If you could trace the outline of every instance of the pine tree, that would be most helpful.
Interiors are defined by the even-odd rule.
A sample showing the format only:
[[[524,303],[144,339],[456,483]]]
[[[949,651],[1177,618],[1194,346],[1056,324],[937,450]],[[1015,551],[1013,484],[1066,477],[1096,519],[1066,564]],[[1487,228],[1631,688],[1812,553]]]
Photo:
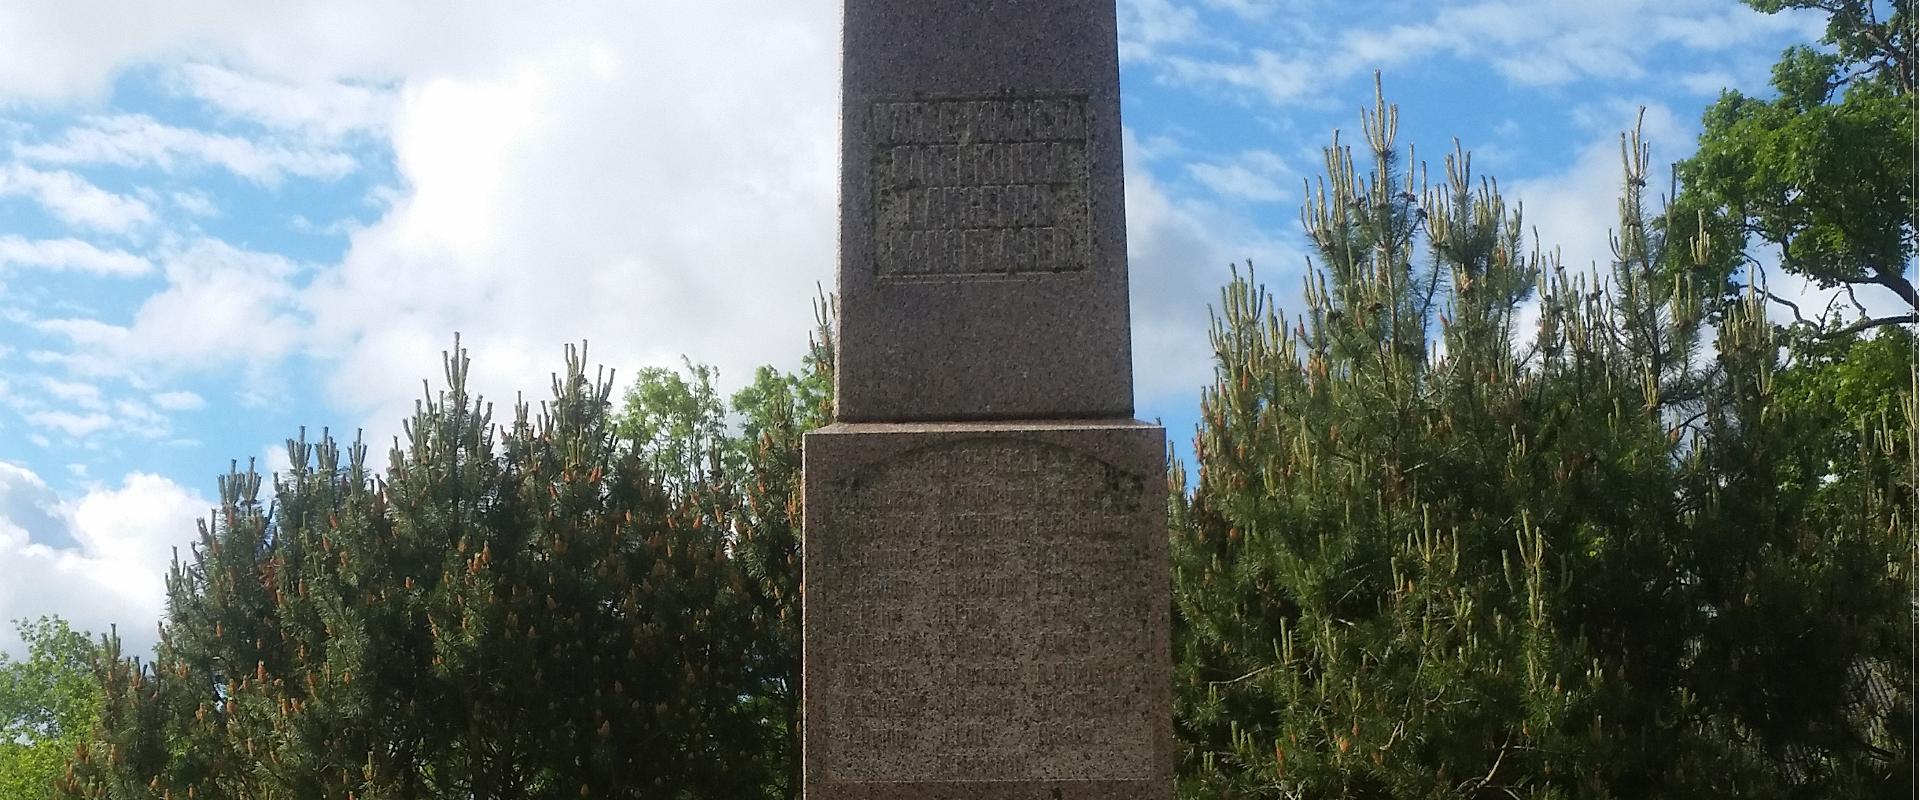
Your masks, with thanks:
[[[792,375],[764,365],[756,371],[752,382],[729,398],[734,420],[725,419],[712,386],[714,369],[688,362],[685,378],[666,371],[645,371],[628,392],[619,418],[622,429],[637,431],[642,451],[680,453],[674,461],[698,465],[684,472],[682,484],[698,488],[698,505],[730,526],[729,548],[742,577],[739,587],[752,634],[752,690],[741,701],[770,734],[760,754],[773,781],[768,790],[773,797],[799,797],[801,710],[800,678],[801,498],[802,440],[806,432],[829,423],[833,415],[834,332],[830,298],[822,296],[815,302],[816,328],[800,371]],[[673,431],[700,432],[696,437],[676,436]]]
[[[1176,615],[1176,705],[1182,793],[1192,797],[1852,797],[1903,792],[1914,758],[1903,733],[1913,688],[1891,665],[1911,663],[1912,455],[1897,438],[1915,411],[1910,387],[1888,404],[1898,412],[1860,423],[1854,464],[1836,468],[1833,421],[1782,397],[1778,341],[1755,292],[1720,300],[1711,235],[1644,208],[1650,154],[1637,132],[1622,138],[1623,184],[1612,266],[1603,275],[1571,271],[1523,245],[1523,221],[1457,147],[1438,186],[1398,162],[1395,110],[1379,99],[1365,119],[1367,170],[1337,138],[1302,218],[1318,256],[1307,275],[1305,316],[1288,320],[1248,272],[1226,287],[1213,327],[1217,382],[1204,394],[1193,487],[1176,463],[1172,514]]]
[[[647,451],[615,434],[608,375],[588,376],[578,350],[538,409],[520,401],[507,425],[494,424],[489,404],[467,392],[467,355],[458,349],[448,357],[445,389],[420,403],[380,475],[369,465],[364,444],[290,441],[290,472],[276,479],[271,506],[261,499],[262,477],[238,468],[220,482],[221,505],[169,579],[169,608],[153,664],[111,657],[103,661],[104,723],[61,784],[66,796],[81,798],[398,798],[759,797],[781,782],[763,755],[771,734],[763,711],[746,701],[760,692],[759,636],[745,574],[730,554],[728,522],[702,505],[699,488],[675,487],[651,467]]]

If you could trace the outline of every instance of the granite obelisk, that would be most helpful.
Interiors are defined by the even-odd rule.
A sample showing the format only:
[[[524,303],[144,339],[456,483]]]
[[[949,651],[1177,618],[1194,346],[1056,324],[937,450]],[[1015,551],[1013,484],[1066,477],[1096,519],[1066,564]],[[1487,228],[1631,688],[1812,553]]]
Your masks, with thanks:
[[[1158,800],[1172,796],[1163,429],[1133,419],[1114,0],[844,0],[837,423],[807,436],[805,447],[804,786],[806,799]]]

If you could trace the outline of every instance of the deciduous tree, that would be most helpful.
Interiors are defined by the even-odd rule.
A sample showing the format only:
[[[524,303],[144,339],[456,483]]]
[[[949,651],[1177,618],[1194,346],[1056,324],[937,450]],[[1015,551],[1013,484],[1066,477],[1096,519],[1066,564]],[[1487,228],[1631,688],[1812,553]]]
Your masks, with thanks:
[[[28,651],[24,660],[14,660],[0,653],[0,797],[22,800],[43,800],[54,796],[54,786],[74,748],[90,734],[99,715],[101,692],[92,670],[100,647],[59,617],[43,617],[37,620],[18,620],[17,629]]]

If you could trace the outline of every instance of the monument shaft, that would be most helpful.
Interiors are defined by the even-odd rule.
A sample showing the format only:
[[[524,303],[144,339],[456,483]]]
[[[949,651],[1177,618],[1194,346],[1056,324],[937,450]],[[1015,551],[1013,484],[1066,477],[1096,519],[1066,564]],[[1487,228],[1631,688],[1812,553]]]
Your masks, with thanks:
[[[806,437],[803,649],[804,789],[807,800],[1107,800],[1172,797],[1164,430],[1133,419],[1115,27],[1113,0],[845,0],[837,422]]]
[[[865,422],[1132,417],[1132,402],[1115,9],[1111,0],[845,0],[840,209],[840,355],[836,401],[841,421]]]

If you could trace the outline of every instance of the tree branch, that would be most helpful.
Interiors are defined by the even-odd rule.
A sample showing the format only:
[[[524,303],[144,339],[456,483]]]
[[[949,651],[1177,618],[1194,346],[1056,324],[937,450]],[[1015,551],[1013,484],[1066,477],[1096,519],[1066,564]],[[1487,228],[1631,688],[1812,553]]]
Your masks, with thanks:
[[[1796,303],[1785,299],[1769,291],[1764,292],[1768,298],[1773,301],[1783,305],[1790,309],[1797,323],[1812,325],[1803,315],[1799,307]]]
[[[1869,263],[1869,268],[1872,274],[1869,281],[1883,286],[1894,292],[1906,301],[1909,306],[1920,309],[1920,296],[1917,296],[1914,286],[1902,274],[1879,263]]]
[[[1899,324],[1911,324],[1920,320],[1915,314],[1908,314],[1877,318],[1864,318],[1848,325],[1830,332],[1819,334],[1819,338],[1826,339],[1833,339],[1842,338],[1868,329]]]

